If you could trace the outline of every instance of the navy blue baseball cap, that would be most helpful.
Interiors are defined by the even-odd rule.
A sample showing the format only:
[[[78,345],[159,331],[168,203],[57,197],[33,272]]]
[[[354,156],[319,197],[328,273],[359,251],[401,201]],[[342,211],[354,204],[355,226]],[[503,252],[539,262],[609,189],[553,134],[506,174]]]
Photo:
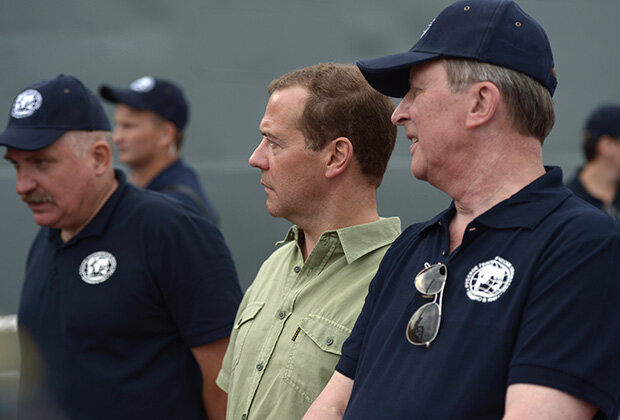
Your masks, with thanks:
[[[82,82],[73,76],[60,74],[57,78],[36,82],[28,86],[17,95],[12,105],[6,129],[0,135],[0,144],[11,148],[30,151],[42,149],[50,145],[69,130],[92,131],[96,130],[111,131],[110,123],[97,96],[84,86]]]
[[[585,127],[586,137],[596,140],[604,135],[608,135],[614,138],[620,136],[620,106],[616,105],[606,105],[598,108],[592,112],[588,119]]]
[[[526,13],[512,0],[464,0],[455,3],[445,9],[431,22],[418,41],[409,51],[373,59],[357,61],[357,65],[370,85],[383,94],[394,97],[404,97],[409,89],[409,71],[411,66],[422,64],[442,57],[465,58],[509,68],[530,76],[547,88],[553,96],[557,84],[551,48],[547,35],[541,25]]]
[[[107,85],[100,86],[99,92],[102,97],[110,102],[121,103],[136,109],[146,110],[154,112],[175,125],[178,130],[182,131],[187,123],[189,110],[188,104],[181,89],[176,85],[168,80],[157,78],[150,76],[144,76],[132,82],[128,89],[111,87]]]

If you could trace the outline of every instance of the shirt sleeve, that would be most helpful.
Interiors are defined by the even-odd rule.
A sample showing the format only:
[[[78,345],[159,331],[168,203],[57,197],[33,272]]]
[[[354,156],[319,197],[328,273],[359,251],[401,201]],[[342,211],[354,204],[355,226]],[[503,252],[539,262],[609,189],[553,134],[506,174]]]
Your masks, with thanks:
[[[375,276],[369,286],[368,294],[366,296],[364,305],[357,319],[351,334],[344,343],[342,349],[342,354],[336,366],[335,370],[351,379],[355,379],[357,365],[362,349],[367,328],[373,311],[375,292],[380,281],[383,263],[382,262]]]
[[[230,379],[232,374],[234,357],[234,350],[237,343],[238,329],[233,327],[230,337],[230,341],[223,360],[221,369],[216,379],[216,384],[223,390],[228,393],[230,385]],[[234,325],[237,325],[240,317],[247,305],[248,300],[251,295],[252,285],[247,290],[239,306],[235,320]]]
[[[620,279],[618,275],[620,256],[620,225],[609,218],[605,223],[588,224],[582,221],[562,228],[541,257],[538,270],[531,280],[530,291],[524,310],[510,366],[508,383],[533,383],[558,389],[594,404],[609,417],[617,404],[620,391],[620,313],[618,306],[620,299]]]
[[[168,214],[169,223],[150,227],[156,232],[146,244],[149,249],[150,261],[152,276],[160,289],[166,306],[187,346],[191,348],[219,340],[230,335],[238,305],[242,295],[233,261],[229,250],[219,230],[205,219],[188,211]]]

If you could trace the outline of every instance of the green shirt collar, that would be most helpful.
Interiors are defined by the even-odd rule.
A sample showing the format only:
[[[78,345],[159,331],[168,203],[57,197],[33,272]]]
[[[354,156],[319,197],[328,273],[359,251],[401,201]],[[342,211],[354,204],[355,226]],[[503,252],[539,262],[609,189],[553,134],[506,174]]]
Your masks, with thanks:
[[[320,237],[334,237],[339,239],[348,264],[350,264],[359,258],[377,249],[393,242],[396,237],[400,234],[401,228],[400,218],[396,217],[390,217],[388,218],[382,218],[378,221],[324,232]],[[299,242],[302,229],[295,225],[290,227],[283,240],[277,242],[275,245],[279,246],[287,242],[294,241]]]

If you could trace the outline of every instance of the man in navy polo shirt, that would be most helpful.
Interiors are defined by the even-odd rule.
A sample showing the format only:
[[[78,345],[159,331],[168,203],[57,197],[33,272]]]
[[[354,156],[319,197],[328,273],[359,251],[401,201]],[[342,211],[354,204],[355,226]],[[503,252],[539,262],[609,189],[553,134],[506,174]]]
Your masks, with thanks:
[[[53,79],[36,82],[20,92],[13,105],[6,130],[0,134],[0,144],[7,147],[5,158],[16,168],[16,191],[32,210],[35,222],[42,226],[30,249],[18,314],[20,340],[23,351],[31,341],[40,354],[44,370],[28,352],[22,352],[20,418],[51,418],[49,405],[63,413],[62,419],[131,419],[142,418],[185,419],[224,418],[225,395],[215,384],[241,294],[232,258],[219,231],[203,217],[163,195],[128,185],[122,172],[113,170],[110,126],[98,98],[74,77],[61,75]]]
[[[555,123],[552,96],[557,84],[550,44],[542,27],[511,0],[467,0],[454,3],[437,16],[410,51],[357,63],[370,85],[384,94],[403,98],[392,117],[393,123],[403,126],[411,142],[411,172],[454,198],[450,207],[430,221],[410,226],[388,250],[370,286],[369,294],[333,376],[303,419],[566,419],[617,418],[620,387],[620,326],[618,266],[620,259],[620,224],[571,193],[562,183],[561,169],[543,166],[541,144]]]
[[[583,150],[587,163],[577,171],[574,177],[567,185],[575,194],[589,203],[604,211],[619,221],[620,218],[620,105],[605,105],[599,107],[592,112],[586,123],[583,135]]]
[[[114,116],[116,124],[113,135],[113,140],[116,145],[119,160],[130,168],[129,179],[134,185],[166,194],[182,202],[217,224],[218,215],[202,188],[197,173],[180,158],[180,152],[184,139],[184,130],[188,120],[189,106],[180,87],[170,81],[150,76],[144,76],[132,82],[128,89],[102,85],[99,89],[100,95],[106,100],[117,104]]]

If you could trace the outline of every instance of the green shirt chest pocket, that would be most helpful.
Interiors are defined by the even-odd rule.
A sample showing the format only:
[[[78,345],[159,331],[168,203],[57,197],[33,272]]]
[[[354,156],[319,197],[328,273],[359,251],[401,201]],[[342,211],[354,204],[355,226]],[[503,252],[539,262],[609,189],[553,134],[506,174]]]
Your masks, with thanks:
[[[312,402],[322,390],[332,375],[342,351],[342,345],[351,333],[351,329],[329,319],[318,315],[310,314],[299,323],[298,332],[292,342],[283,378],[292,385],[308,402]]]
[[[252,302],[247,305],[238,318],[233,328],[233,333],[237,335],[234,341],[235,345],[233,355],[233,368],[238,364],[240,355],[242,354],[243,347],[249,331],[252,325],[253,321],[264,305],[264,302]]]

